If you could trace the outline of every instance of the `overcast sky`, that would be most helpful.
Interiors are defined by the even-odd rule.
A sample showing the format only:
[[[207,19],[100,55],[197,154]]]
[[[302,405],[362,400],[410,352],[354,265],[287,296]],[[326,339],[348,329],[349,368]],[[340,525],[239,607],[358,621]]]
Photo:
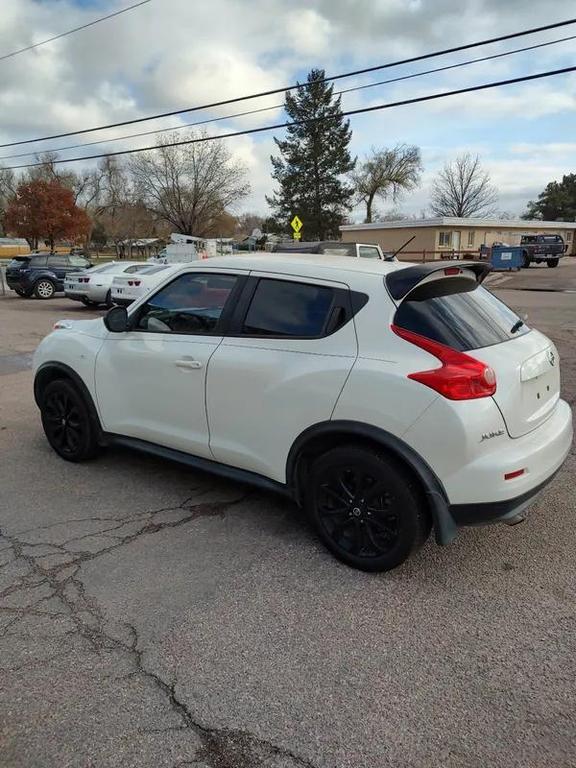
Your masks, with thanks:
[[[304,79],[310,67],[323,67],[329,75],[570,18],[576,8],[573,0],[313,0],[307,2],[272,0],[153,0],[149,4],[91,28],[0,63],[0,143],[98,125],[283,86]],[[353,153],[361,156],[372,144],[379,147],[404,142],[420,145],[425,169],[421,188],[402,199],[397,207],[416,214],[428,205],[430,179],[443,164],[463,150],[478,153],[500,191],[499,209],[519,214],[550,180],[576,170],[576,76],[562,75],[551,79],[352,117]],[[440,74],[343,95],[345,110],[576,64],[576,40]],[[135,0],[2,0],[0,19],[0,56],[131,4]],[[272,191],[269,156],[275,149],[270,134],[227,139],[230,150],[249,166],[252,193],[240,209],[266,213],[265,193]],[[576,34],[574,26],[338,83],[347,87]],[[172,126],[226,114],[236,110],[235,106],[94,134],[32,146],[0,150],[0,155],[50,148]],[[237,130],[279,121],[283,112],[279,109],[206,127],[211,132]],[[94,151],[147,145],[154,136],[90,148]],[[257,99],[240,108],[272,106],[282,103],[282,96]],[[380,211],[393,206],[380,203]],[[0,159],[5,166],[16,161]]]

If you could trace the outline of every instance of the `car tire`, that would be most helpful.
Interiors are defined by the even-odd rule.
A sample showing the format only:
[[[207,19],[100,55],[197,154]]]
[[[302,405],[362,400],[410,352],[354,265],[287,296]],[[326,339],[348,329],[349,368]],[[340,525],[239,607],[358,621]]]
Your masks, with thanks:
[[[531,263],[530,259],[527,253],[524,253],[523,256],[523,268],[529,268]]]
[[[56,292],[56,286],[51,280],[42,278],[37,281],[34,287],[34,294],[38,299],[47,300],[52,298]]]
[[[112,299],[111,289],[110,288],[107,292],[105,300],[105,305],[107,309],[113,308],[114,304],[114,303]]]
[[[16,294],[20,297],[23,298],[29,298],[31,295],[31,293],[22,289],[15,289]]]
[[[330,450],[314,461],[309,475],[305,496],[305,504],[310,518],[322,542],[338,559],[352,567],[369,572],[389,571],[403,563],[417,547],[421,546],[428,537],[431,529],[431,522],[423,503],[419,487],[412,477],[397,460],[374,449],[351,445]]]
[[[49,383],[41,394],[40,402],[41,418],[44,431],[50,445],[57,454],[64,459],[71,462],[79,462],[93,458],[99,451],[99,447],[95,428],[85,401],[78,389],[70,380],[59,379]]]
[[[92,306],[94,302],[91,301],[85,297],[82,297],[80,300],[82,304],[86,307]]]
[[[559,259],[548,259],[546,263],[549,268],[555,268],[557,267],[559,263]]]

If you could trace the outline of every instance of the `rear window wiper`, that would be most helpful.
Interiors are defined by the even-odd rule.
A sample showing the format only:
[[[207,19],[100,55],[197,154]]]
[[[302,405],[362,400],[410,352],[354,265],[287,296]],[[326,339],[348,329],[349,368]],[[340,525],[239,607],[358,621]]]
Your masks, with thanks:
[[[511,334],[515,334],[524,324],[524,320],[520,319],[511,327],[510,332]]]

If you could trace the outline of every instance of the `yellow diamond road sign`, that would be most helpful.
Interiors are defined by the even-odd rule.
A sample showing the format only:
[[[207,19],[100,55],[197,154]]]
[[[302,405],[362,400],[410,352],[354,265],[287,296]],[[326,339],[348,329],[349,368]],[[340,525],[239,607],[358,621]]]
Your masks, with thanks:
[[[299,233],[303,226],[303,223],[298,216],[299,215],[295,215],[291,222],[291,226],[294,231],[294,232]]]

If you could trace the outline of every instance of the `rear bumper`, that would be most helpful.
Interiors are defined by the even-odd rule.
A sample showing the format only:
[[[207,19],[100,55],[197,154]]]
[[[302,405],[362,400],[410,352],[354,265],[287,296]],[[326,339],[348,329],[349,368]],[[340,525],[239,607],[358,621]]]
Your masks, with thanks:
[[[112,299],[113,303],[122,306],[128,306],[133,303],[135,299],[129,298],[125,298],[119,297],[112,295]]]
[[[82,292],[70,290],[65,290],[65,294],[66,298],[68,298],[72,300],[81,301],[88,298],[85,292]]]
[[[450,504],[449,511],[456,525],[474,525],[500,521],[513,517],[527,508],[553,479],[562,466],[571,449],[573,437],[572,414],[570,406],[565,401],[560,401],[552,417],[537,429],[522,438],[507,440],[501,453],[490,454],[471,467],[485,486],[485,499],[480,502]],[[525,469],[524,474],[511,480],[504,480],[504,474],[521,468]]]
[[[32,290],[32,285],[28,281],[24,281],[17,278],[7,276],[6,277],[6,282],[9,289],[14,290],[28,291]]]
[[[464,526],[483,525],[498,522],[504,522],[524,512],[531,504],[535,502],[540,493],[554,478],[558,472],[560,467],[544,481],[534,488],[517,497],[503,501],[472,504],[461,504],[449,506],[449,513],[457,526]]]

